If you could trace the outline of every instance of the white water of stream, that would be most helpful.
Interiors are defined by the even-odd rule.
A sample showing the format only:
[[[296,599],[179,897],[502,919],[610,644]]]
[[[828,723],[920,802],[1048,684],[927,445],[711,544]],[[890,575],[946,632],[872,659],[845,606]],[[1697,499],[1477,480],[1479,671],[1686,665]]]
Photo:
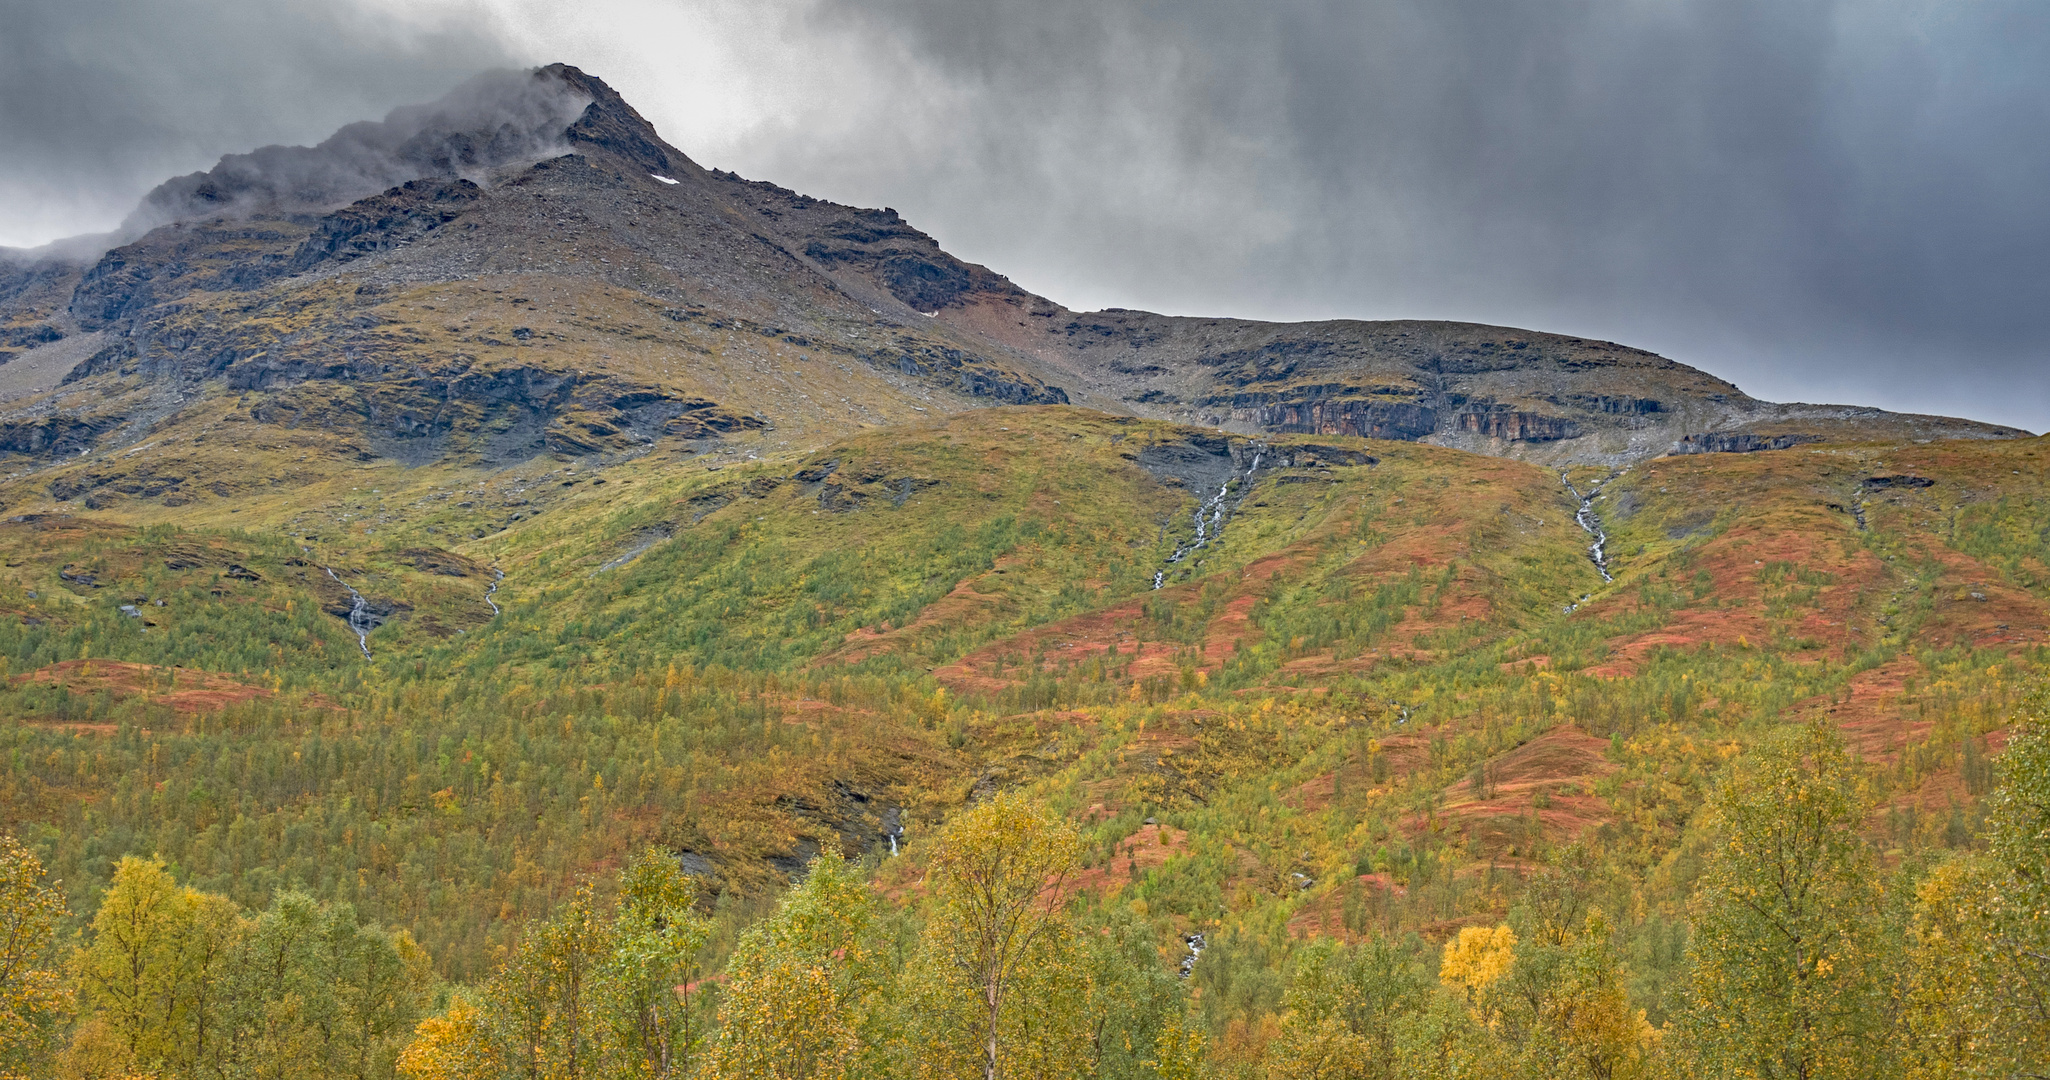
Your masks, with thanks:
[[[1609,569],[1605,550],[1608,537],[1597,514],[1593,511],[1593,503],[1607,479],[1592,485],[1584,496],[1573,484],[1563,470],[1560,478],[1567,490],[1579,503],[1574,520],[1592,540],[1587,554],[1605,583],[1612,583],[1614,579]],[[1567,613],[1571,613],[1592,597],[1590,593],[1564,609]]]
[[[503,610],[495,603],[494,596],[500,586],[505,575],[501,569],[493,567],[495,578],[484,596],[484,600],[492,609],[494,616],[501,614]]]
[[[376,626],[369,618],[367,601],[359,592],[342,580],[332,568],[325,566],[321,568],[334,580],[348,591],[352,597],[352,608],[348,616],[349,627],[358,635],[359,645],[366,659],[371,659],[371,653],[367,646],[367,633]]]
[[[1583,496],[1562,471],[1561,478],[1567,490],[1580,503],[1574,520],[1593,540],[1589,550],[1589,557],[1606,583],[1614,582],[1613,577],[1608,568],[1605,550],[1607,537],[1600,520],[1593,510],[1593,502],[1605,481],[1593,485]]]
[[[1204,547],[1221,534],[1226,512],[1225,501],[1230,494],[1233,486],[1240,478],[1228,476],[1217,493],[1198,506],[1193,515],[1194,533],[1189,543],[1178,546],[1167,562],[1169,566],[1180,563],[1184,558]],[[1242,489],[1251,482],[1261,464],[1262,454],[1256,453],[1248,470],[1243,479]],[[1152,589],[1158,590],[1164,586],[1167,568],[1156,571]]]

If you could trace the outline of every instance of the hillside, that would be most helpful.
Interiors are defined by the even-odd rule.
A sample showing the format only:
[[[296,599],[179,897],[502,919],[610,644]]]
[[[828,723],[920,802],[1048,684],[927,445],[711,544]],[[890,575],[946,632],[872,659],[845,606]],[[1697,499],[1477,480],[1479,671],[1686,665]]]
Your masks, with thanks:
[[[1264,1061],[1291,962],[1309,940],[1404,940],[1425,951],[1528,910],[1525,882],[1572,858],[1629,964],[1628,1004],[1658,1026],[1679,1016],[1710,824],[1700,810],[1733,765],[1802,722],[1839,732],[1867,795],[1856,837],[1889,873],[1911,874],[1981,846],[1990,771],[2050,653],[2050,438],[1954,419],[1757,401],[1703,371],[1625,346],[1506,328],[1420,322],[1281,324],[1064,309],[949,255],[891,210],[854,210],[696,166],[599,80],[562,66],[478,86],[311,150],[271,149],[165,185],[104,253],[10,253],[0,263],[0,640],[0,814],[89,918],[124,856],[161,855],[179,882],[257,911],[291,887],[411,934],[437,977],[476,985],[512,955],[532,920],[651,843],[701,884],[709,975],[812,858],[836,849],[912,920],[941,829],[999,793],[1022,794],[1079,831],[1081,908],[1124,920],[1166,973],[1203,934],[1188,985],[1223,1072]]]

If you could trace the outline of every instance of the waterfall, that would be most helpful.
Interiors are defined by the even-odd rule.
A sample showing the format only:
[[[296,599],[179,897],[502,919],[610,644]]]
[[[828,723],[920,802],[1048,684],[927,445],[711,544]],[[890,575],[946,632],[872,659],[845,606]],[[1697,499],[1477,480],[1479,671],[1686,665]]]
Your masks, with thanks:
[[[1605,583],[1612,583],[1614,579],[1608,568],[1605,550],[1607,537],[1600,520],[1593,510],[1593,502],[1606,480],[1592,486],[1584,496],[1574,487],[1566,473],[1562,470],[1561,479],[1568,492],[1580,503],[1574,520],[1593,540],[1589,550],[1589,557]]]
[[[371,653],[367,646],[367,633],[376,626],[368,611],[367,601],[359,592],[342,580],[330,566],[321,568],[334,580],[348,591],[352,597],[352,607],[348,617],[349,627],[358,635],[359,645],[366,659],[371,659]]]
[[[1169,566],[1180,563],[1183,559],[1206,546],[1220,535],[1229,509],[1225,503],[1233,488],[1234,483],[1239,483],[1241,492],[1249,489],[1265,452],[1256,452],[1249,468],[1242,478],[1228,475],[1216,494],[1201,503],[1193,513],[1194,534],[1190,542],[1178,546],[1166,561]],[[1157,590],[1165,586],[1166,567],[1156,571],[1152,588]]]
[[[1184,940],[1185,945],[1188,949],[1188,953],[1182,960],[1180,964],[1180,977],[1186,979],[1191,976],[1194,966],[1207,945],[1205,937],[1202,933],[1198,932],[1187,935]]]

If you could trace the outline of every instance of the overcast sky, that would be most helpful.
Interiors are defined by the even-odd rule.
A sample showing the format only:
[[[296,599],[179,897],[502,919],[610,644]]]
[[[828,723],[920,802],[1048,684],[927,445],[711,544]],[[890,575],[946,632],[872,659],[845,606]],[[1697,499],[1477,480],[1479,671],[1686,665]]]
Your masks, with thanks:
[[[1855,402],[2050,429],[2050,178],[2050,5],[2040,0],[988,0],[65,0],[0,0],[0,243],[19,246],[112,227],[156,181],[269,142],[314,143],[343,123],[434,96],[482,68],[568,60],[607,79],[698,161],[844,202],[894,206],[952,250],[1076,309],[1117,306],[1274,319],[1424,317],[1492,322],[1620,340],[1705,368],[1769,399]]]

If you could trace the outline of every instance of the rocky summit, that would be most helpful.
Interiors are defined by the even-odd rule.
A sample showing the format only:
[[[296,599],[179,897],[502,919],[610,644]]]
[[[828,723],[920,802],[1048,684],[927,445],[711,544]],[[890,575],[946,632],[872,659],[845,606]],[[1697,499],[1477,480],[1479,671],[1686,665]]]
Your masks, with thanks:
[[[224,1057],[329,1063],[295,1075],[466,1076],[440,1039],[569,1016],[514,984],[570,968],[534,957],[602,923],[680,1006],[657,1024],[732,1076],[778,1007],[725,1007],[768,984],[754,965],[849,903],[865,933],[802,953],[841,997],[816,1015],[866,1075],[996,1075],[998,1029],[1094,1076],[1252,1076],[1477,1074],[1636,1076],[1742,1057],[1731,1032],[1811,1030],[1702,1012],[1721,994],[1842,971],[1832,1047],[2041,1046],[1951,1032],[1928,996],[1967,969],[1946,928],[1997,925],[2015,784],[2046,744],[2028,694],[2050,657],[2050,441],[1972,420],[1760,401],[1704,371],[1628,346],[1521,329],[1426,321],[1278,323],[1068,309],[951,255],[894,210],[845,207],[695,164],[595,76],[561,65],[489,76],[311,147],[268,147],[160,186],[117,232],[0,258],[0,816],[63,893],[49,926],[85,929],[65,980],[120,969],[95,915],[162,894],[257,944],[314,918],[414,981],[347,1039],[291,1025],[347,1013],[337,977],[210,983],[182,1017],[247,999],[278,1040],[203,1046],[125,1024],[87,980],[73,1018],[43,1026],[67,1075],[243,1076]],[[1011,1012],[960,1025],[947,945],[974,845],[1011,843],[1039,858],[1018,903],[1055,919]],[[1820,964],[1742,984],[1748,859],[1772,846],[1725,841],[1797,803],[1830,899],[1802,927],[1869,913]],[[1800,1074],[1889,1076],[1876,1056]],[[922,1073],[892,1045],[961,1054]],[[1407,1062],[1346,1073],[1307,1061]]]

